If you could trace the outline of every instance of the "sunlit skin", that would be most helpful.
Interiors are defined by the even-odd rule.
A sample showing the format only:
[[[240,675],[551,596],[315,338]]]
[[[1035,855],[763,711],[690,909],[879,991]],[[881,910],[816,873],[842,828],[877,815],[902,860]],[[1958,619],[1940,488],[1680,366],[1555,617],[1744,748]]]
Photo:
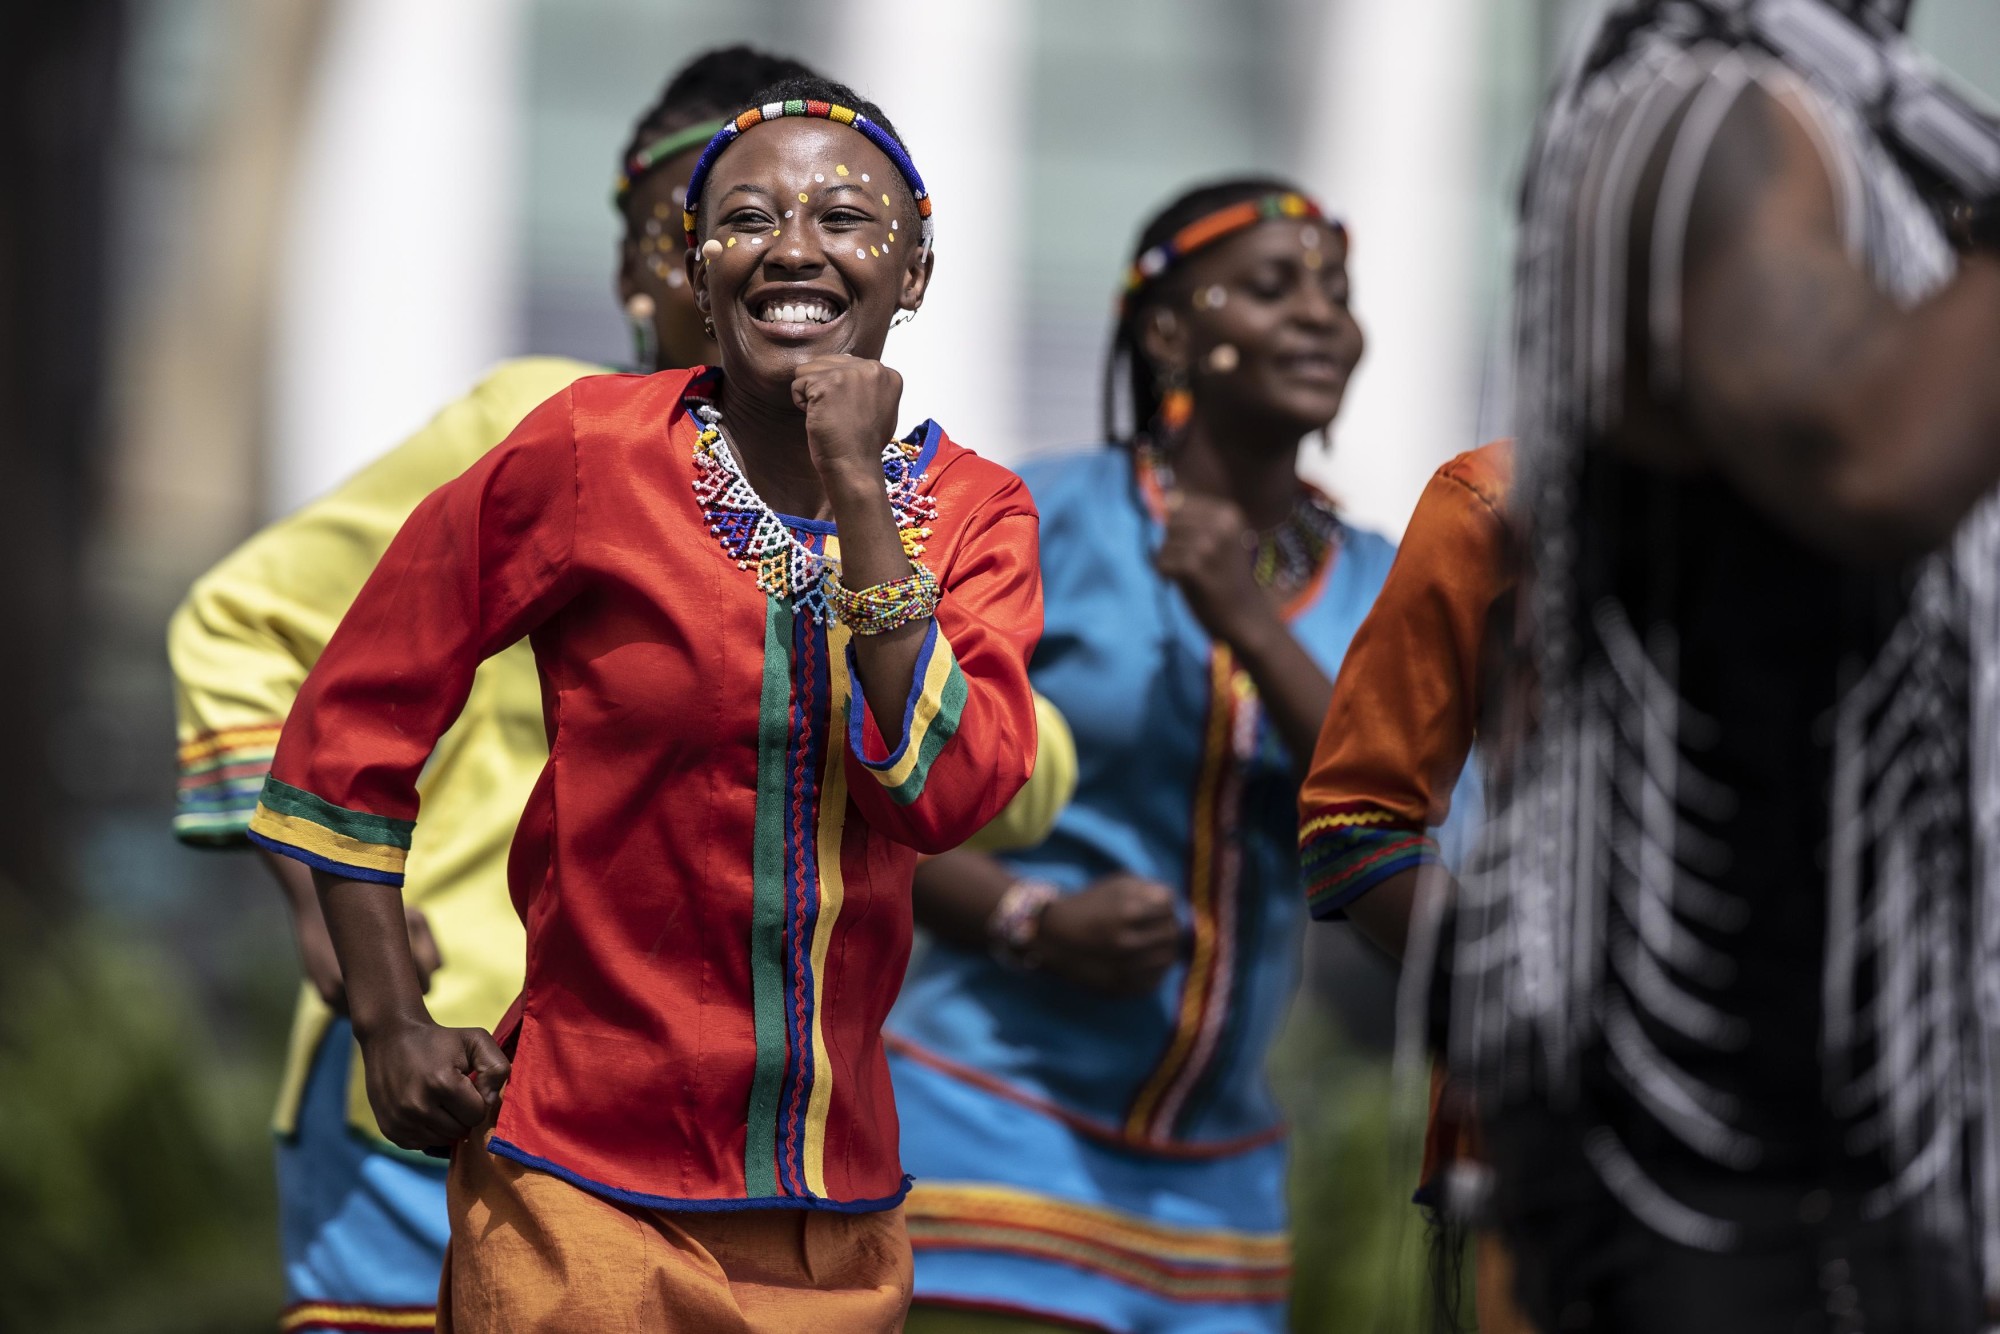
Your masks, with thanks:
[[[1255,583],[1251,560],[1257,532],[1282,524],[1298,502],[1297,453],[1302,440],[1333,421],[1365,343],[1348,304],[1347,241],[1341,228],[1315,221],[1281,219],[1261,223],[1195,253],[1163,281],[1144,312],[1141,350],[1164,381],[1181,376],[1193,393],[1194,417],[1170,449],[1176,483],[1155,568],[1176,585],[1211,638],[1229,647],[1254,680],[1264,707],[1300,770],[1309,760],[1332,695],[1332,682],[1291,635],[1275,595]],[[1184,934],[1170,887],[1121,871],[1052,902],[1042,915],[1037,946],[1043,970],[1068,982],[1111,994],[1149,994],[1183,951]],[[1016,876],[1003,863],[982,853],[954,852],[920,866],[916,880],[918,920],[938,935],[967,949],[984,950],[986,923]]]
[[[624,204],[625,231],[620,243],[616,288],[622,308],[637,294],[652,301],[652,321],[661,369],[675,369],[715,363],[715,342],[704,329],[704,320],[687,280],[684,262],[683,202],[688,181],[705,145],[697,146],[664,162],[634,185]]]

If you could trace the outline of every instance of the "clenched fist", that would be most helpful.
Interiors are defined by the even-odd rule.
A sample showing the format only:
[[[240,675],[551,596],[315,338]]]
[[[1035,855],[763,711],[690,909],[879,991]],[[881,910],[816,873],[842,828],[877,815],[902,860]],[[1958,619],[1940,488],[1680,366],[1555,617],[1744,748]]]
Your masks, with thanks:
[[[878,361],[841,354],[811,359],[795,370],[792,388],[793,403],[806,413],[808,444],[814,464],[828,488],[859,473],[880,484],[881,453],[895,431],[902,387],[900,374]]]
[[[1077,893],[1054,900],[1042,913],[1036,948],[1043,970],[1094,990],[1120,995],[1145,994],[1153,989],[1181,953],[1183,935],[1172,891],[1162,884],[1122,871],[1099,879]]]
[[[1269,594],[1254,580],[1253,555],[1258,539],[1239,508],[1228,500],[1174,491],[1168,497],[1164,540],[1153,561],[1160,574],[1178,585],[1197,619],[1213,638],[1235,645],[1252,627],[1276,618],[1276,607]]]

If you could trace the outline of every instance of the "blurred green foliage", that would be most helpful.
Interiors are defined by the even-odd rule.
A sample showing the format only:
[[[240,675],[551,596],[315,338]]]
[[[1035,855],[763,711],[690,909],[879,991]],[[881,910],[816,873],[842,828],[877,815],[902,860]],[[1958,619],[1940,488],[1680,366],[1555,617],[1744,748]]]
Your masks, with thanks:
[[[97,919],[69,923],[26,960],[16,956],[0,983],[0,1329],[58,1334],[268,1334],[281,1301],[268,1124],[287,994],[246,966],[253,1007],[271,1014],[246,1054],[230,1055],[203,1016],[207,1008],[179,953]]]
[[[1272,1056],[1271,1077],[1292,1123],[1291,1194],[1296,1249],[1292,1327],[1301,1334],[1417,1334],[1428,1329],[1428,1237],[1422,1214],[1410,1201],[1420,1167],[1422,1097],[1398,1099],[1387,1059],[1348,1040],[1330,1007],[1316,1004],[1310,992],[1302,996]]]

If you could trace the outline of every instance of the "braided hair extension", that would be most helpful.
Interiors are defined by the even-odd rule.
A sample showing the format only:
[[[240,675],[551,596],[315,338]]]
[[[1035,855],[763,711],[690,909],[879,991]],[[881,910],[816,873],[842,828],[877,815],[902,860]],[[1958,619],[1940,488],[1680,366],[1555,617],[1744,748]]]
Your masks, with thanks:
[[[1180,290],[1171,268],[1126,294],[1117,311],[1102,382],[1102,427],[1106,441],[1128,448],[1153,430],[1165,391],[1139,343],[1144,322],[1169,293]],[[1276,195],[1300,193],[1294,184],[1272,177],[1245,176],[1225,179],[1194,186],[1164,206],[1145,223],[1133,249],[1130,264],[1167,242],[1189,224],[1222,209]],[[1133,415],[1130,430],[1121,433],[1117,421],[1117,396],[1122,374]]]
[[[718,121],[750,103],[762,89],[782,81],[816,78],[813,70],[801,62],[741,44],[707,50],[684,65],[673,75],[655,102],[639,117],[619,157],[622,185],[618,193],[621,200],[645,173],[665,158],[646,161],[649,150],[665,138],[702,123]]]

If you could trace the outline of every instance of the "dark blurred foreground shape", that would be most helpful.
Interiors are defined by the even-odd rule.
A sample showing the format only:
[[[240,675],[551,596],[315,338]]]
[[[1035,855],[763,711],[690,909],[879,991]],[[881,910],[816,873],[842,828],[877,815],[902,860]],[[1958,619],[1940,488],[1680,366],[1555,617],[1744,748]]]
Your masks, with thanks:
[[[213,999],[189,985],[183,941],[84,893],[79,857],[95,830],[136,798],[155,811],[171,788],[171,728],[158,635],[166,610],[137,569],[167,589],[188,574],[144,541],[112,541],[114,481],[129,475],[117,443],[133,436],[125,417],[159,418],[162,396],[146,393],[147,348],[126,337],[133,265],[114,262],[136,230],[164,231],[160,199],[132,208],[127,66],[135,21],[146,7],[116,0],[8,0],[0,5],[0,766],[0,1233],[0,1331],[176,1333],[269,1330],[279,1300],[268,1170],[268,1077],[259,1064],[218,1056]],[[275,978],[277,994],[261,1008],[278,1013],[291,962],[278,953],[252,949],[247,967]],[[170,422],[156,435],[193,474],[210,459]],[[195,358],[217,346],[198,325],[161,326]],[[178,515],[206,544],[231,539],[211,514]],[[177,373],[187,397],[215,401],[216,383]],[[151,698],[105,687],[106,680],[160,682]],[[314,8],[301,0],[249,0],[272,15]],[[262,314],[248,312],[249,343],[260,341]],[[247,432],[254,424],[254,399],[237,411]],[[130,880],[165,872],[158,856]],[[121,392],[129,370],[141,372],[137,392]],[[249,937],[210,926],[219,943]],[[201,271],[176,276],[212,289]]]

